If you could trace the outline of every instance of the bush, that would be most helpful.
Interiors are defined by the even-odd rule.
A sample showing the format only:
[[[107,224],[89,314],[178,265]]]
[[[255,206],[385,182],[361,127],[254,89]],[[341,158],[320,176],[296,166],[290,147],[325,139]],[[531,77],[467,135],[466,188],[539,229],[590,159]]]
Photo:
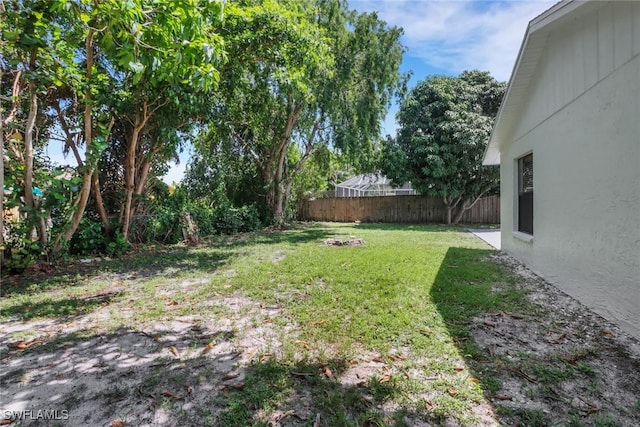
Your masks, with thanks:
[[[125,240],[115,224],[112,225],[116,231],[112,237],[105,236],[102,222],[93,221],[85,217],[81,219],[79,226],[76,232],[69,243],[69,250],[71,254],[80,255],[95,255],[104,254],[110,256],[119,256],[126,252],[130,247],[129,243]]]
[[[214,226],[217,232],[223,234],[230,234],[240,232],[251,231],[259,229],[262,225],[259,216],[258,210],[254,205],[244,206],[237,208],[227,204],[216,207],[214,214]]]

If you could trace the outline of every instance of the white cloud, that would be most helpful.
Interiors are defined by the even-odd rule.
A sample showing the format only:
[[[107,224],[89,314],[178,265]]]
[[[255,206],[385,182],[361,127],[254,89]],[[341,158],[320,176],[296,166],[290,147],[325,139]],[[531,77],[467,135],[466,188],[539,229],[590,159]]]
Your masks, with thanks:
[[[489,70],[498,80],[508,80],[528,23],[532,19],[557,2],[548,0],[508,1],[435,1],[378,0],[370,1],[352,0],[349,5],[359,11],[377,11],[380,18],[391,25],[403,27],[405,33],[403,41],[407,47],[406,55],[418,58],[428,66],[450,71],[454,75],[466,69]]]

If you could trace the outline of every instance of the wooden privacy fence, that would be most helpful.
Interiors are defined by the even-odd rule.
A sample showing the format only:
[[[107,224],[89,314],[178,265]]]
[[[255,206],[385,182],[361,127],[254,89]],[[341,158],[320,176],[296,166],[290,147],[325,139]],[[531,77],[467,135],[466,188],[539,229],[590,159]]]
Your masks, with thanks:
[[[441,199],[427,196],[411,195],[407,196],[389,196],[346,198],[326,198],[302,201],[298,206],[298,219],[305,220],[345,222],[354,222],[352,221],[391,223],[446,223],[447,210]],[[465,212],[460,223],[500,224],[500,198],[496,195],[482,198],[470,209]]]

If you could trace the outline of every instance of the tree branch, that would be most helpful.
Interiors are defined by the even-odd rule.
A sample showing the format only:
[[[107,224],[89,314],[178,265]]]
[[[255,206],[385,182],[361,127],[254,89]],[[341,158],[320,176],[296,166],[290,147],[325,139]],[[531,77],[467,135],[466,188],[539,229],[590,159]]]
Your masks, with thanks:
[[[14,120],[17,113],[18,108],[19,104],[19,98],[21,90],[20,79],[22,70],[17,70],[14,76],[12,87],[12,106],[7,116],[3,119],[2,124],[2,128],[3,128]]]

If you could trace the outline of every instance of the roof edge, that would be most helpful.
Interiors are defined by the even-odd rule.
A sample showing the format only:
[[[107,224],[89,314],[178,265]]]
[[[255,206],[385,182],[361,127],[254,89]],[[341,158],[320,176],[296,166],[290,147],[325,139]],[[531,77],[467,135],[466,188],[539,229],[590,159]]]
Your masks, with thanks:
[[[512,72],[505,94],[497,115],[482,161],[482,165],[495,165],[500,163],[500,148],[503,142],[500,134],[504,132],[504,119],[505,111],[514,103],[513,98],[522,95],[513,93],[515,83],[524,84],[528,87],[533,75],[521,76],[520,71],[524,62],[536,65],[539,60],[541,52],[529,53],[527,48],[533,38],[545,38],[554,25],[567,15],[588,4],[598,3],[590,0],[562,0],[531,20],[527,26]]]

